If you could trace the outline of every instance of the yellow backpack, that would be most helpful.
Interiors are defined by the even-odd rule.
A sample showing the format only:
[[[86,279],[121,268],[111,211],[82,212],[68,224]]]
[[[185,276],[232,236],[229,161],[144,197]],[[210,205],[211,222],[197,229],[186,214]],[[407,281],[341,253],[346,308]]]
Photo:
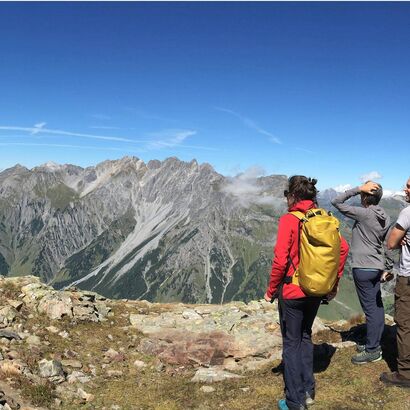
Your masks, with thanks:
[[[332,290],[337,280],[337,276],[339,267],[341,238],[339,231],[339,220],[332,215],[330,211],[320,208],[308,210],[305,214],[298,211],[289,212],[298,218],[301,224],[299,234],[299,265],[291,278],[291,283],[295,284],[301,287],[305,294],[309,296],[325,296]]]

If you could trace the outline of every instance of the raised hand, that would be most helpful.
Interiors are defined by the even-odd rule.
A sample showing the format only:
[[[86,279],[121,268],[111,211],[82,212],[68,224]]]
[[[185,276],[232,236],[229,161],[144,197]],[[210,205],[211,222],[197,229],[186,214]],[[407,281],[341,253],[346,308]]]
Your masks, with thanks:
[[[372,195],[379,187],[379,185],[372,181],[369,181],[359,187],[360,192],[361,192]]]

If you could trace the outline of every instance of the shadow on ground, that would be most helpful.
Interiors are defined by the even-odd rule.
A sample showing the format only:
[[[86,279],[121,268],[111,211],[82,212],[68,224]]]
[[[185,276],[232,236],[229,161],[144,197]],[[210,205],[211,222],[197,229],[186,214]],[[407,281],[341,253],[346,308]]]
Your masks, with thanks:
[[[336,351],[335,347],[327,343],[322,343],[320,344],[314,344],[314,361],[313,365],[314,373],[319,373],[324,371],[327,369],[331,362],[332,357]],[[272,373],[277,374],[283,374],[283,362],[280,362],[276,367],[272,368]]]
[[[386,362],[391,371],[397,371],[397,354],[396,331],[396,325],[385,325],[384,331],[382,337],[381,343],[382,351],[383,358]],[[366,324],[359,324],[354,326],[348,330],[340,332],[343,341],[352,341],[358,344],[365,344],[366,340]]]

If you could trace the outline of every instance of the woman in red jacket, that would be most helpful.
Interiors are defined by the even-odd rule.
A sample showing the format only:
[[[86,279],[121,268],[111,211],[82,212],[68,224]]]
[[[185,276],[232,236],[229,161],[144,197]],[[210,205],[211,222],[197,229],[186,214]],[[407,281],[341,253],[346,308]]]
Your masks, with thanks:
[[[311,340],[312,326],[321,301],[320,297],[307,296],[300,287],[292,283],[283,283],[285,275],[292,276],[299,263],[299,248],[298,244],[300,224],[299,219],[292,214],[288,213],[280,217],[278,229],[277,242],[274,251],[274,257],[269,285],[265,295],[265,300],[270,301],[279,295],[279,310],[283,343],[283,350],[284,378],[286,399],[279,400],[278,408],[282,410],[291,409],[305,409],[308,404],[312,404],[315,396],[315,381],[313,373],[313,345]],[[289,212],[298,211],[305,213],[310,209],[317,207],[316,202],[317,190],[315,186],[317,180],[301,176],[294,176],[289,179],[289,188],[284,193],[287,199]],[[341,246],[341,255],[338,276],[342,275],[349,248],[346,242],[342,237]],[[337,289],[337,283],[333,291],[328,297],[329,301],[335,296]]]

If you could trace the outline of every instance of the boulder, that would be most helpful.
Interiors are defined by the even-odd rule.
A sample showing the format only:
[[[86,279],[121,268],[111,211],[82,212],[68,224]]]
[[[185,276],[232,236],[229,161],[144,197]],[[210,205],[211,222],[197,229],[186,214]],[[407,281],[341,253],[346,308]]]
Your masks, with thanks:
[[[40,376],[46,378],[57,376],[64,376],[64,373],[63,368],[61,362],[60,362],[56,360],[50,360],[44,359],[37,363],[38,364]]]
[[[52,293],[44,296],[41,300],[38,305],[38,311],[44,313],[51,319],[55,319],[59,320],[66,316],[70,318],[73,317],[73,303],[70,297],[62,293]]]

